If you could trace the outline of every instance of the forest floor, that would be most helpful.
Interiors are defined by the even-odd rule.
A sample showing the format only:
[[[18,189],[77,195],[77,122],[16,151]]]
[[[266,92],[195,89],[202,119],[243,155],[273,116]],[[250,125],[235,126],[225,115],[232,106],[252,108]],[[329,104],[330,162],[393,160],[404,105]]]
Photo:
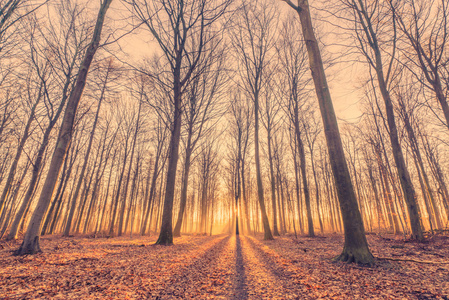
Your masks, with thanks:
[[[343,235],[332,234],[314,238],[286,236],[279,237],[272,241],[264,241],[260,237],[218,235],[214,236],[188,235],[175,239],[175,246],[154,246],[156,237],[136,237],[104,238],[45,236],[41,238],[42,254],[14,257],[12,253],[20,243],[0,241],[0,299],[177,299],[181,298],[210,299],[411,299],[449,299],[449,235],[435,235],[425,243],[406,242],[398,236],[388,235],[368,235],[368,240],[373,254],[377,257],[418,260],[428,262],[377,260],[373,268],[351,264],[330,262],[342,250]]]

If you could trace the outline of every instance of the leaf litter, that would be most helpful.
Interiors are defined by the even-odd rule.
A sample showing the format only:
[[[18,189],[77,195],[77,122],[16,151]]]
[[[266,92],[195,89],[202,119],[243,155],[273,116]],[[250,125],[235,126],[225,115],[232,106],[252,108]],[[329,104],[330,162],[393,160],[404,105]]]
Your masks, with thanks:
[[[393,235],[367,235],[374,256],[391,258],[399,260],[378,259],[374,267],[367,267],[330,261],[342,250],[343,236],[339,234],[329,234],[321,237],[300,237],[296,239],[290,235],[279,237],[272,241],[263,241],[261,237],[219,235],[215,236],[191,235],[175,238],[173,246],[155,246],[156,237],[131,237],[104,238],[44,236],[41,245],[44,252],[39,254],[19,257],[12,255],[12,251],[19,246],[18,242],[0,242],[0,299],[7,299],[239,299],[449,299],[449,236],[436,234],[425,243],[410,242]]]

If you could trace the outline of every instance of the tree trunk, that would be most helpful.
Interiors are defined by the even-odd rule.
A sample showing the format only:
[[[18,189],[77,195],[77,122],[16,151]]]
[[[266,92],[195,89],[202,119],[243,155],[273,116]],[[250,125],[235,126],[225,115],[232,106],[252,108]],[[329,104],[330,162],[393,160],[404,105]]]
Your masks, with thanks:
[[[377,146],[375,149],[376,154],[376,158],[379,166],[379,170],[384,189],[384,198],[386,202],[387,212],[391,225],[393,226],[394,234],[398,234],[400,232],[399,225],[399,213],[394,206],[394,202],[388,178],[388,171],[385,166],[389,166],[388,158],[385,154],[385,160],[386,160],[385,164],[383,163],[381,150]],[[380,140],[385,153],[385,147],[382,140]]]
[[[316,195],[317,210],[320,229],[321,234],[323,234],[324,229],[323,228],[323,224],[321,214],[320,192],[320,190],[319,183],[317,178],[314,160],[313,155],[313,151],[311,148],[311,160],[312,170],[314,178]]]
[[[2,213],[6,199],[9,193],[14,177],[19,160],[23,151],[23,148],[27,140],[30,135],[29,130],[34,119],[35,115],[35,111],[38,104],[41,98],[42,93],[40,91],[36,100],[31,109],[30,115],[27,121],[22,137],[20,141],[14,158],[5,184],[3,188],[3,191],[0,197],[0,214]]]
[[[254,136],[255,151],[256,173],[257,183],[258,199],[262,216],[262,220],[264,229],[264,240],[272,240],[274,239],[270,228],[265,206],[264,197],[263,185],[262,181],[260,164],[259,143],[259,101],[257,92],[254,96],[255,107],[254,105],[255,125]]]
[[[293,157],[294,164],[295,178],[296,196],[297,200],[298,214],[300,229],[300,233],[303,234],[304,230],[302,220],[302,204],[301,206],[302,200],[302,195],[300,191],[300,177],[297,159],[297,147],[296,142],[294,146]]]
[[[33,194],[36,188],[44,158],[44,154],[47,148],[51,131],[53,127],[50,124],[44,133],[42,142],[39,149],[37,154],[36,159],[33,165],[31,179],[27,191],[19,209],[16,215],[6,240],[11,240],[16,239],[19,226],[23,219],[25,215],[25,213],[31,202]]]
[[[108,132],[109,127],[107,127],[104,134],[104,141],[101,147],[101,152],[98,164],[98,167],[95,175],[94,186],[92,190],[91,201],[91,207],[90,207],[87,215],[85,224],[83,228],[82,232],[85,233],[87,229],[87,221],[90,217],[90,212],[91,208],[99,197],[100,184],[107,166],[109,160],[111,149],[109,146],[107,152],[106,157],[103,162],[105,150],[106,152],[106,140]],[[116,136],[114,135],[111,140],[111,142],[114,142]],[[98,222],[94,222],[96,223],[95,232],[96,234]],[[97,212],[101,215],[105,210]],[[116,152],[114,152],[113,161],[115,158]],[[98,216],[97,221],[100,219]],[[112,143],[108,145],[110,146],[112,144]],[[99,206],[101,205],[99,202]],[[98,158],[98,152],[97,155]],[[104,165],[104,167],[101,166]],[[99,148],[100,150],[100,145]],[[100,200],[101,202],[101,197]]]
[[[337,190],[341,210],[343,217],[345,240],[343,252],[335,259],[337,260],[367,264],[372,264],[374,259],[369,249],[362,220],[346,162],[337,122],[329,90],[327,83],[318,43],[314,35],[308,0],[299,0],[297,6],[287,0],[287,1],[298,13],[301,22],[303,34],[309,57],[309,61],[313,79],[322,117],[331,165]]]
[[[159,174],[159,164],[160,154],[161,153],[157,154],[156,155],[152,177],[150,190],[147,201],[148,201],[147,208],[146,212],[145,213],[144,219],[141,230],[141,235],[145,235],[147,226],[149,231],[151,230],[151,220],[150,215],[152,215],[155,200],[154,199],[154,195],[156,190],[158,174]]]
[[[191,143],[192,133],[191,127],[189,125],[189,133],[188,133],[185,159],[184,164],[184,171],[182,179],[182,183],[180,203],[180,207],[176,224],[174,229],[173,236],[177,237],[181,236],[181,228],[187,200],[188,181],[190,169],[191,161],[192,147]]]
[[[416,198],[416,194],[404,158],[402,149],[400,144],[398,132],[396,124],[393,105],[387,83],[389,75],[389,70],[386,77],[384,76],[381,49],[378,43],[378,38],[371,22],[372,16],[369,16],[361,0],[353,0],[352,2],[357,20],[361,25],[364,34],[368,44],[375,56],[371,58],[364,50],[367,59],[375,69],[379,87],[384,102],[387,118],[387,122],[389,131],[389,135],[393,154],[399,179],[409,214],[411,228],[412,232],[411,237],[420,241],[424,239],[419,213],[419,209]],[[396,38],[396,31],[394,31],[394,38]],[[394,24],[394,30],[396,30],[395,23]],[[392,46],[396,46],[395,41]]]
[[[133,180],[131,186],[131,199],[128,211],[127,210],[127,215],[125,223],[125,229],[124,231],[126,234],[129,222],[131,222],[131,235],[132,237],[132,232],[133,224],[135,220],[134,219],[130,219],[131,212],[135,210],[132,208],[136,205],[137,201],[137,197],[136,192],[138,188],[139,187],[135,187],[138,185],[138,179],[140,164],[140,160],[141,158],[139,153],[136,160],[136,168],[134,172]]]
[[[132,169],[135,150],[136,142],[137,142],[137,138],[140,126],[140,120],[142,103],[142,99],[139,99],[139,105],[137,118],[135,132],[134,130],[133,142],[131,150],[131,154],[130,159],[128,171],[124,188],[123,197],[123,201],[122,199],[123,205],[120,214],[118,230],[118,236],[121,236],[122,234],[124,222],[125,211],[127,207],[127,197],[129,184],[131,176],[131,171]]]
[[[393,106],[384,78],[382,68],[382,64],[380,60],[380,54],[378,54],[376,60],[376,69],[379,85],[385,104],[388,124],[390,130],[389,134],[393,151],[393,155],[405,200],[407,204],[412,232],[412,238],[416,239],[420,241],[424,239],[424,237],[419,214],[419,208],[416,199],[416,194],[407,169],[400,144],[395,120]]]
[[[60,203],[59,199],[60,199],[62,189],[66,183],[70,175],[71,165],[69,167],[68,164],[69,160],[67,158],[64,162],[62,169],[61,179],[60,179],[56,194],[53,200],[51,205],[44,222],[42,230],[41,235],[45,235],[48,231],[48,224],[49,226],[51,220],[53,220],[56,216],[56,212],[55,210],[57,206],[59,210]],[[70,149],[70,144],[69,147]]]
[[[169,146],[168,165],[165,190],[165,195],[160,233],[156,244],[161,245],[169,245],[173,244],[172,216],[173,212],[173,205],[175,190],[177,167],[179,152],[179,146],[181,130],[181,120],[182,116],[181,103],[181,87],[179,83],[180,73],[179,75],[180,70],[176,70],[174,92],[174,110],[173,121],[171,131],[171,137]]]
[[[108,199],[110,189],[110,185],[113,173],[114,163],[117,150],[115,150],[112,158],[109,176],[108,178],[108,182],[106,188],[106,194],[104,197],[104,203],[103,208],[100,213],[101,213],[101,218],[100,216],[96,226],[95,233],[96,233],[102,229],[104,217],[106,213],[106,210]]]
[[[251,232],[250,223],[248,199],[247,195],[245,177],[245,170],[244,166],[245,162],[244,158],[242,158],[241,165],[241,172],[242,192],[242,200],[245,212],[247,234],[250,234]]]
[[[303,143],[300,134],[299,130],[296,130],[297,140],[299,152],[300,160],[300,168],[304,194],[305,198],[306,209],[308,225],[308,236],[313,237],[315,236],[313,224],[313,222],[311,210],[310,195],[309,190],[307,179],[306,162],[305,151]]]
[[[202,184],[201,201],[200,210],[201,214],[200,225],[200,233],[206,233],[207,231],[206,225],[207,215],[207,205],[208,207],[207,200],[207,194],[208,188],[209,178],[208,166],[206,166],[206,170],[203,170],[204,174],[203,173]],[[235,217],[235,206],[231,204],[231,209],[233,213],[232,216],[233,223],[234,223]],[[230,233],[232,234],[232,230]]]
[[[128,156],[128,138],[126,141],[125,147],[125,151],[123,161],[123,166],[119,176],[116,193],[113,198],[114,198],[111,204],[113,208],[112,209],[112,214],[110,222],[109,230],[109,234],[111,237],[114,233],[114,228],[118,210],[120,203],[119,203],[121,195],[120,193],[125,172],[127,158]]]
[[[421,133],[421,138],[423,142],[425,151],[427,155],[426,156],[430,166],[431,166],[432,173],[436,181],[438,182],[439,188],[438,192],[443,197],[442,202],[445,209],[447,218],[449,219],[449,194],[441,168],[439,161],[436,156],[435,152],[431,148],[427,138]]]
[[[43,188],[37,205],[29,223],[23,242],[19,249],[14,253],[18,255],[33,254],[41,251],[39,242],[40,242],[39,236],[41,231],[42,221],[49,205],[58,176],[60,170],[69,144],[71,139],[75,117],[80,99],[81,99],[90,65],[99,46],[100,38],[106,12],[112,0],[104,0],[101,5],[97,19],[91,43],[88,47],[80,67],[74,87],[67,103],[67,107],[64,116],[54,152]]]
[[[401,97],[399,101],[401,108],[401,112],[403,119],[406,131],[407,131],[415,163],[419,176],[423,194],[428,212],[430,217],[434,219],[434,225],[437,225],[438,230],[442,228],[440,213],[439,208],[436,203],[435,198],[431,189],[428,177],[426,172],[421,154],[416,136],[413,128],[410,122],[410,118]]]
[[[16,184],[16,186],[11,196],[10,204],[9,203],[10,208],[8,214],[6,211],[6,207],[2,215],[2,221],[1,219],[0,224],[3,222],[3,228],[2,229],[0,234],[0,238],[2,238],[7,229],[8,226],[10,222],[11,216],[12,218],[13,209],[15,206],[14,204],[16,203],[19,193],[20,188],[23,182],[29,167],[31,165],[28,161],[26,165],[23,169],[22,175],[21,175]],[[4,221],[3,220],[3,218],[5,214],[6,218]]]
[[[274,172],[273,161],[271,135],[271,129],[268,125],[267,131],[268,147],[268,156],[269,160],[271,191],[272,208],[273,228],[273,235],[276,236],[280,236],[277,224],[277,219],[276,198],[276,182]]]

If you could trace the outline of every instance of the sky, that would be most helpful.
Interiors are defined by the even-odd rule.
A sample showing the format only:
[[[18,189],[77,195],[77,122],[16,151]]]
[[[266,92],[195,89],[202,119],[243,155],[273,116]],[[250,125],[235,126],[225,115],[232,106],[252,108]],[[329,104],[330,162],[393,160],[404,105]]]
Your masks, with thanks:
[[[322,53],[323,57],[333,57],[333,65],[325,71],[326,73],[334,106],[339,123],[343,121],[353,123],[358,121],[362,114],[359,105],[362,92],[356,88],[359,84],[361,71],[365,66],[350,60],[345,56],[340,55],[346,51],[342,46],[336,45],[334,41],[339,39],[342,35],[339,28],[335,24],[338,20],[334,17],[327,15],[322,11],[312,7],[311,11],[313,16],[316,33],[321,39],[325,45],[322,49]],[[137,64],[140,59],[151,57],[157,51],[159,47],[154,41],[152,37],[148,35],[148,31],[137,32],[121,39],[119,43],[128,57],[124,58],[128,61],[133,61]],[[116,24],[123,23],[119,20],[130,14],[120,1],[111,7],[113,19],[116,20]],[[281,16],[288,14],[296,15],[291,8],[283,2],[279,4]],[[318,5],[318,1],[314,1],[311,5]]]

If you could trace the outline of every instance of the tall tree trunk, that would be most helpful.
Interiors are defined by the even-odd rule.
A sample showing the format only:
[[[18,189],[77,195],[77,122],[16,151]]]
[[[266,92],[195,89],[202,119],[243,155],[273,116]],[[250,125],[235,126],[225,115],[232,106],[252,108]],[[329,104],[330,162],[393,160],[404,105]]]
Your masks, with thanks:
[[[311,209],[310,196],[308,184],[307,180],[306,161],[304,145],[301,138],[299,130],[296,130],[297,139],[300,161],[300,168],[304,194],[305,198],[306,209],[308,226],[308,234],[311,238],[315,236],[312,216]]]
[[[207,231],[206,222],[207,218],[207,214],[208,202],[207,196],[209,180],[209,166],[207,160],[205,163],[205,168],[203,169],[202,184],[201,194],[200,211],[200,233],[206,233]],[[234,225],[235,217],[235,208],[234,204],[231,204],[230,209],[231,207],[232,215],[232,222]],[[230,233],[232,234],[233,232],[233,228],[232,226]]]
[[[81,225],[83,221],[83,216],[85,221],[86,220],[87,220],[89,216],[91,206],[93,205],[96,198],[94,197],[90,197],[90,202],[88,210],[85,214],[85,210],[87,203],[88,205],[89,193],[90,193],[94,175],[96,170],[96,160],[93,164],[92,169],[84,187],[83,192],[80,198],[82,204],[79,210],[77,219],[76,219],[74,232],[76,233],[80,233],[81,231]],[[88,169],[88,173],[89,175],[89,171]],[[98,155],[97,158],[98,160]],[[99,165],[98,168],[100,167]]]
[[[335,216],[332,204],[332,196],[333,198],[332,191],[332,187],[330,181],[330,176],[327,162],[324,162],[323,173],[323,177],[325,184],[327,195],[327,197],[328,201],[327,201],[329,213],[329,222],[331,226],[333,232],[337,232],[337,226],[335,218]]]
[[[278,191],[280,195],[278,197],[278,201],[280,212],[280,217],[282,221],[282,231],[283,233],[287,232],[286,224],[285,211],[285,207],[284,202],[285,204],[284,192],[283,185],[284,185],[281,174],[280,175],[280,170],[278,170]]]
[[[107,206],[109,193],[110,189],[110,185],[113,173],[114,164],[117,151],[118,150],[115,150],[112,158],[109,176],[108,179],[108,181],[106,189],[106,194],[104,197],[104,202],[103,209],[100,211],[101,217],[98,218],[98,221],[96,226],[95,233],[102,230],[103,222],[106,212],[106,208]]]
[[[386,155],[385,146],[383,142],[381,137],[379,135],[380,142],[385,155],[385,164],[383,163],[381,150],[378,145],[375,148],[376,158],[378,163],[380,175],[383,183],[384,191],[384,197],[386,204],[388,216],[390,220],[390,224],[393,226],[394,234],[398,234],[400,232],[399,223],[399,213],[395,208],[391,190],[388,178],[388,171],[385,165],[389,168],[389,161]]]
[[[133,138],[133,142],[131,150],[131,154],[128,171],[124,188],[123,197],[123,206],[120,212],[119,224],[118,229],[118,236],[122,236],[124,221],[125,211],[127,207],[127,197],[129,184],[131,176],[131,172],[133,164],[134,155],[135,151],[135,147],[137,142],[137,138],[140,126],[141,109],[142,105],[142,99],[143,98],[139,99],[139,105],[137,118],[136,125]],[[143,95],[143,93],[140,94]],[[142,88],[143,90],[143,85]]]
[[[27,172],[30,165],[31,165],[28,161],[26,165],[23,169],[22,175],[20,177],[17,181],[16,186],[12,194],[11,193],[11,198],[9,206],[10,207],[9,212],[6,212],[6,207],[2,215],[2,219],[1,217],[0,225],[3,221],[3,227],[0,234],[0,238],[2,238],[6,231],[10,222],[13,212],[13,208],[16,208],[15,204],[17,200],[19,193],[19,191]],[[3,220],[4,215],[6,217],[4,221]]]
[[[377,187],[376,180],[374,177],[373,172],[373,168],[371,163],[367,158],[366,163],[368,168],[368,172],[369,178],[374,195],[375,203],[376,203],[378,222],[378,229],[380,233],[381,219],[383,224],[385,224],[384,215],[383,217],[381,202],[380,203],[379,193]]]
[[[399,97],[399,101],[401,108],[401,112],[403,119],[406,131],[407,131],[415,163],[420,178],[420,182],[427,209],[430,217],[434,219],[434,223],[438,229],[442,228],[440,212],[434,196],[430,186],[429,179],[426,172],[421,154],[415,132],[410,122],[410,118],[408,113],[403,102],[403,98]],[[426,202],[430,201],[430,203]]]
[[[9,173],[5,184],[3,188],[3,191],[0,197],[0,214],[2,213],[4,206],[5,202],[11,188],[11,185],[13,181],[17,166],[23,151],[23,148],[27,140],[30,135],[29,130],[33,121],[35,117],[35,111],[37,106],[40,101],[42,94],[39,90],[39,94],[36,100],[31,109],[30,115],[28,119],[26,124],[16,152],[15,156],[11,165]]]
[[[150,191],[147,199],[144,199],[148,202],[147,207],[147,209],[145,213],[144,219],[141,230],[141,235],[145,235],[146,234],[147,226],[149,231],[151,230],[151,217],[153,210],[155,199],[154,201],[157,184],[157,179],[160,171],[159,170],[159,165],[160,155],[156,154],[156,156],[154,166],[151,183]]]
[[[300,187],[300,177],[297,159],[297,147],[296,142],[293,148],[294,148],[293,155],[294,164],[295,178],[296,195],[297,201],[298,213],[300,229],[300,233],[303,234],[304,230],[302,220],[302,204],[301,206],[302,200],[302,195]],[[296,134],[295,136],[295,141],[296,139]]]
[[[249,234],[251,233],[250,222],[249,211],[249,207],[248,202],[249,200],[247,196],[246,184],[245,179],[245,162],[244,158],[242,158],[241,165],[241,172],[242,192],[242,200],[245,212],[246,226],[247,234]]]
[[[70,175],[71,165],[68,164],[69,160],[67,158],[64,162],[62,169],[61,179],[60,179],[56,194],[53,200],[44,222],[41,234],[42,235],[46,234],[48,231],[48,227],[51,221],[52,220],[56,217],[56,213],[55,210],[58,205],[58,209],[60,205],[60,201],[59,201],[61,194],[62,189],[66,183]],[[70,149],[70,144],[69,147]]]
[[[241,166],[240,165],[242,158],[241,136],[241,132],[239,129],[238,146],[238,152],[236,166],[235,174],[236,178],[235,195],[235,199],[236,223],[236,227],[235,234],[238,235],[240,234],[238,218],[239,218],[239,201],[241,197],[241,177],[240,170]]]
[[[404,158],[402,149],[400,144],[398,132],[396,124],[393,105],[387,84],[390,70],[387,72],[387,76],[384,75],[382,57],[377,35],[371,21],[372,16],[369,15],[362,1],[353,0],[352,2],[355,12],[357,20],[361,25],[369,46],[372,50],[374,54],[374,58],[366,57],[376,72],[379,89],[383,98],[387,117],[387,122],[389,130],[389,135],[397,171],[409,215],[412,232],[411,237],[420,241],[424,239],[419,212],[419,207],[417,203],[416,194]],[[396,24],[393,20],[394,37],[396,39]],[[396,45],[396,41],[394,41],[394,48]],[[393,15],[395,15],[394,8]]]
[[[385,104],[388,124],[390,129],[389,134],[393,152],[393,156],[395,161],[397,170],[407,207],[409,215],[412,232],[412,238],[416,239],[420,241],[424,239],[424,237],[419,214],[419,208],[416,199],[416,194],[407,168],[405,162],[399,140],[395,119],[392,101],[385,82],[382,67],[380,53],[378,53],[376,59],[376,69],[379,85]]]
[[[445,209],[447,217],[449,221],[449,194],[448,189],[446,185],[445,179],[443,174],[441,168],[439,161],[436,156],[435,152],[431,148],[427,136],[420,134],[427,155],[426,156],[430,166],[431,166],[432,173],[439,186],[439,190],[438,191],[442,197],[442,202]]]
[[[268,154],[270,173],[271,193],[272,207],[273,231],[273,235],[276,236],[280,236],[277,224],[277,219],[276,198],[276,182],[274,172],[273,162],[272,145],[271,129],[269,125],[268,126],[267,130],[268,148]]]
[[[112,147],[110,147],[115,140],[116,135],[113,136],[107,152],[106,157],[103,162],[105,150],[106,152],[106,140],[109,126],[105,131],[103,144],[101,147],[101,152],[99,160],[98,165],[97,171],[95,175],[94,186],[92,189],[91,201],[91,205],[87,215],[85,224],[82,231],[84,233],[86,233],[87,228],[87,221],[90,217],[90,212],[97,199],[101,199],[99,195],[100,184],[107,166],[109,160],[110,154]],[[98,214],[102,214],[104,212],[99,210]],[[115,159],[116,152],[115,150],[113,160]],[[97,224],[95,228],[95,234],[97,231]],[[97,221],[100,219],[98,216]],[[104,167],[101,166],[104,165]],[[98,222],[95,223],[98,224]],[[99,148],[100,150],[100,145]],[[98,153],[97,156],[98,158]],[[99,205],[100,207],[100,202]]]
[[[55,212],[50,225],[49,232],[51,234],[53,234],[55,230],[57,221],[60,217],[61,210],[62,211],[63,211],[62,207],[64,195],[73,169],[74,164],[78,155],[80,143],[78,142],[76,146],[70,151],[72,152],[70,157],[69,168],[68,172],[67,173],[66,178],[61,178],[61,182],[63,182],[63,185],[61,191],[57,190],[57,195],[59,192],[59,196],[57,200],[57,204]],[[79,165],[76,169],[75,174],[75,179],[79,172]],[[68,198],[69,200],[73,190],[71,188],[71,192],[69,197]],[[70,144],[72,145],[73,140]],[[55,200],[56,202],[56,198],[55,196]]]
[[[374,259],[369,249],[365,234],[363,223],[352,184],[342,145],[336,117],[334,111],[329,89],[327,83],[322,60],[318,43],[315,36],[309,9],[309,5],[307,0],[298,0],[298,6],[294,5],[290,0],[285,0],[288,4],[296,10],[299,16],[302,27],[303,36],[305,41],[308,53],[310,66],[323,122],[330,160],[338,195],[341,210],[343,217],[345,240],[343,252],[335,259],[343,261],[372,264]]]
[[[43,188],[37,205],[32,216],[29,224],[22,244],[14,254],[18,255],[33,254],[41,251],[39,242],[40,242],[39,236],[41,231],[42,221],[49,205],[58,176],[60,170],[69,144],[71,139],[75,117],[80,99],[82,95],[86,81],[87,75],[94,56],[99,46],[100,38],[106,12],[112,0],[104,0],[101,4],[91,42],[87,49],[78,73],[75,85],[69,98],[54,152]]]
[[[60,116],[64,108],[67,96],[67,90],[70,84],[70,76],[67,75],[65,84],[63,90],[63,97],[61,101],[57,110],[50,120],[48,125],[44,132],[40,146],[37,152],[37,156],[33,165],[31,178],[28,187],[27,191],[20,207],[15,217],[13,224],[7,237],[8,240],[16,239],[17,233],[19,229],[20,224],[22,224],[32,200],[33,193],[34,193],[38,184],[41,167],[44,161],[44,156],[46,152],[50,137],[51,132]]]
[[[70,231],[77,201],[78,197],[81,187],[82,181],[86,179],[84,175],[88,164],[94,137],[98,121],[99,115],[100,110],[104,94],[106,87],[107,80],[105,80],[99,101],[97,107],[95,116],[94,121],[90,135],[87,149],[84,157],[84,161],[75,191],[72,198],[70,202],[72,204],[64,231],[63,236],[69,236]]]
[[[320,231],[322,235],[323,233],[323,224],[321,214],[320,192],[319,182],[318,181],[315,166],[313,155],[313,151],[311,148],[311,158],[312,172],[314,177],[316,196],[317,208],[318,218],[320,227]]]
[[[272,240],[274,239],[270,228],[264,200],[264,193],[261,172],[260,164],[259,143],[259,97],[258,93],[255,93],[254,98],[254,108],[255,122],[254,139],[255,151],[256,173],[258,197],[259,204],[262,216],[262,221],[264,229],[264,240]]]
[[[114,197],[113,201],[111,202],[112,208],[112,213],[110,221],[109,231],[109,235],[112,236],[114,232],[114,228],[116,221],[117,214],[120,203],[119,203],[121,195],[122,182],[124,177],[126,166],[127,159],[128,155],[128,138],[126,141],[125,147],[125,151],[123,161],[123,166],[118,179],[117,188]]]
[[[125,222],[125,227],[124,231],[126,234],[128,227],[128,225],[131,221],[131,237],[132,235],[132,231],[133,227],[134,219],[130,219],[131,214],[134,210],[135,205],[136,207],[137,199],[136,191],[139,187],[135,187],[139,184],[138,181],[140,164],[140,160],[141,158],[139,154],[138,155],[136,159],[136,167],[134,173],[133,180],[131,186],[131,199],[128,211],[127,212],[127,216]]]
[[[19,209],[16,215],[6,240],[11,240],[16,239],[19,226],[23,219],[24,219],[25,213],[30,204],[37,185],[41,169],[44,159],[44,155],[47,148],[51,131],[53,127],[50,124],[44,133],[43,138],[41,143],[37,154],[36,159],[33,165],[31,178],[28,187],[27,191]]]
[[[173,212],[173,205],[175,190],[177,167],[179,152],[179,146],[181,130],[181,120],[182,116],[181,101],[180,70],[176,70],[174,90],[174,104],[173,121],[171,131],[171,137],[169,146],[168,165],[165,190],[165,195],[160,233],[156,244],[161,245],[169,245],[173,244],[172,216]]]
[[[96,163],[97,158],[98,160],[98,154],[91,168],[93,170],[88,169],[86,175],[86,180],[85,178],[83,189],[80,198],[80,202],[81,204],[77,214],[76,220],[74,224],[74,232],[76,233],[80,233],[80,227],[82,223],[83,217],[87,216],[85,213],[86,204],[88,203],[89,194],[91,190],[92,180],[95,173]]]
[[[177,221],[173,233],[174,236],[177,237],[181,236],[181,228],[187,200],[188,181],[190,169],[191,161],[192,147],[191,143],[192,133],[191,126],[189,129],[187,140],[186,152],[184,164],[184,170],[182,178],[182,183],[180,203],[180,208],[178,214]]]

